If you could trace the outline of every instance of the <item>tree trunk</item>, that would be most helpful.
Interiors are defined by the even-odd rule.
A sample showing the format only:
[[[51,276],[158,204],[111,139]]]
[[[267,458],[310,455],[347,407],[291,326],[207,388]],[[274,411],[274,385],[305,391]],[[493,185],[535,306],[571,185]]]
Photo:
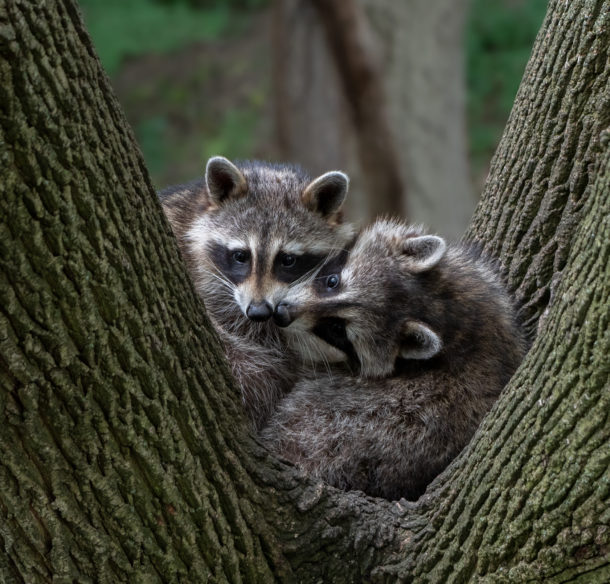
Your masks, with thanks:
[[[360,162],[368,194],[368,210],[372,217],[382,214],[405,215],[407,207],[407,198],[399,163],[400,158],[395,148],[387,111],[387,105],[380,68],[375,61],[365,14],[358,0],[313,0],[321,18],[321,23],[326,32],[326,38],[338,70],[344,95],[350,111]]]
[[[351,217],[372,219],[379,214],[402,214],[452,238],[462,236],[475,204],[469,173],[465,120],[465,106],[463,34],[467,0],[402,0],[365,0],[305,2],[301,0],[276,0],[275,5],[275,88],[281,151],[320,172],[332,165],[347,170],[353,178],[348,211]]]
[[[19,1],[0,2],[0,154],[3,172],[0,188],[1,224],[0,407],[0,582],[94,581],[113,582],[133,581],[269,581],[282,572],[279,547],[262,514],[253,512],[264,500],[240,460],[252,461],[253,447],[247,437],[238,391],[232,384],[216,338],[195,295],[129,129],[72,1]]]
[[[315,176],[332,169],[342,169],[350,174],[350,194],[346,205],[347,213],[351,219],[369,214],[369,203],[364,190],[365,179],[359,167],[356,137],[353,130],[347,101],[342,89],[337,65],[331,57],[319,15],[313,3],[301,0],[275,0],[273,4],[273,87],[278,148],[284,158],[302,164]]]
[[[610,256],[610,117],[609,84],[610,8],[602,0],[552,0],[470,233],[505,261],[510,281],[538,335],[526,359],[468,447],[417,503],[381,501],[354,492],[343,493],[307,479],[270,456],[251,439],[216,339],[189,282],[133,140],[71,0],[5,0],[0,2],[0,141],[1,272],[0,353],[0,581],[6,582],[199,582],[607,582],[610,577],[608,387]]]
[[[476,201],[470,179],[465,104],[465,49],[464,31],[469,0],[410,0],[397,2],[393,0],[362,0],[370,20],[384,65],[382,75],[384,80],[394,141],[407,190],[407,211],[411,221],[423,223],[447,237],[456,239],[462,235],[472,214]]]

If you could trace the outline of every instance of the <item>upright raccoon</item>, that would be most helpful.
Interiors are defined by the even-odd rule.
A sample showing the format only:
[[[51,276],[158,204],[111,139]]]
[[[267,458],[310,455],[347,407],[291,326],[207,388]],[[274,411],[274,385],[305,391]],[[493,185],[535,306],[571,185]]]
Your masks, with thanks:
[[[184,259],[211,318],[222,338],[234,373],[240,382],[247,411],[255,425],[260,425],[285,387],[293,381],[294,369],[286,364],[290,357],[286,354],[277,330],[269,320],[276,306],[290,284],[308,275],[331,253],[342,248],[353,235],[351,226],[341,224],[340,211],[348,189],[348,178],[341,172],[329,172],[312,181],[299,167],[246,161],[237,166],[221,156],[208,160],[205,177],[187,184],[168,188],[160,193],[162,205],[175,233]]]
[[[394,221],[379,221],[361,234],[349,254],[344,252],[321,268],[315,278],[294,286],[276,310],[275,321],[299,334],[294,348],[305,356],[318,355],[320,359],[347,363],[352,372],[335,370],[323,375],[301,380],[281,403],[261,435],[270,448],[333,485],[345,489],[358,489],[376,497],[416,499],[428,484],[464,447],[524,355],[524,341],[510,300],[489,262],[467,247],[447,246],[442,238],[423,234],[419,230]]]

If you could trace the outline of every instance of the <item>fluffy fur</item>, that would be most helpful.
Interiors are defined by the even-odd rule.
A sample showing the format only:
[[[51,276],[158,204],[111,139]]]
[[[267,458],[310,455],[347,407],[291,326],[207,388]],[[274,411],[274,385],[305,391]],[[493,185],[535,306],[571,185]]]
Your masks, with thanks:
[[[263,441],[276,452],[332,485],[390,499],[415,499],[466,444],[523,357],[525,345],[513,306],[491,263],[470,248],[448,245],[440,238],[395,221],[378,221],[358,237],[352,250],[328,262],[312,280],[293,286],[276,311],[277,323],[299,332],[293,338],[294,348],[306,358],[322,354],[327,360],[346,363],[353,372],[336,371],[301,380],[281,403],[262,433]],[[316,351],[300,349],[305,335]]]
[[[268,346],[258,342],[253,342],[249,339],[242,336],[228,333],[222,329],[217,329],[233,374],[241,390],[242,399],[251,422],[255,428],[260,428],[271,414],[279,400],[296,382],[301,372],[298,361],[290,350],[280,347]]]
[[[224,343],[234,375],[240,383],[247,412],[257,428],[263,423],[279,397],[293,381],[296,369],[291,363],[294,357],[286,348],[279,331],[269,320],[277,304],[291,284],[308,277],[328,255],[343,247],[352,237],[352,227],[341,223],[341,208],[348,189],[348,179],[343,173],[332,171],[312,180],[298,167],[257,162],[233,163],[221,156],[208,160],[205,177],[184,185],[170,187],[159,194],[165,212],[176,236],[184,259],[207,310]]]

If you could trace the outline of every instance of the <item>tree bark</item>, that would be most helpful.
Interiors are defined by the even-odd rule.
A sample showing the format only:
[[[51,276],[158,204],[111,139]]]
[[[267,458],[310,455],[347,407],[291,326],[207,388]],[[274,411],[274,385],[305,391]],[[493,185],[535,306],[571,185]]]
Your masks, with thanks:
[[[129,130],[71,0],[5,0],[0,3],[0,155],[2,162],[0,244],[0,579],[4,582],[201,582],[606,582],[610,577],[609,365],[610,147],[609,63],[610,7],[602,0],[551,1],[470,235],[503,259],[509,279],[538,335],[526,359],[468,447],[417,503],[390,502],[338,491],[312,481],[269,456],[248,434],[238,395],[202,307],[191,286]]]
[[[253,513],[259,493],[241,462],[248,442],[238,396],[200,303],[195,295],[143,165],[142,158],[72,2],[9,1],[0,3],[0,156],[3,168],[0,195],[2,222],[0,244],[2,314],[0,318],[1,374],[0,427],[0,578],[3,582],[90,581],[120,582],[129,581],[270,581],[284,570],[275,564],[280,550],[262,515]],[[225,438],[222,428],[233,428]]]
[[[536,42],[501,142],[494,156],[483,194],[466,237],[482,242],[489,253],[502,259],[507,268],[509,283],[523,309],[524,318],[534,333],[540,318],[551,304],[563,273],[593,180],[605,170],[602,164],[602,136],[610,124],[608,31],[606,27],[609,7],[607,2],[583,1],[564,5],[552,1]]]

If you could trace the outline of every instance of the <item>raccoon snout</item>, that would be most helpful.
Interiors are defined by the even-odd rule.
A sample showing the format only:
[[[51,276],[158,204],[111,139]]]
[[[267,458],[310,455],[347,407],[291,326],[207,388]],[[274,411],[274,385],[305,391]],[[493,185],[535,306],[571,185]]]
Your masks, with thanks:
[[[249,305],[246,311],[246,314],[248,318],[254,321],[260,322],[268,320],[272,316],[273,312],[273,308],[267,301],[262,301],[257,303],[253,302]]]
[[[294,319],[290,315],[289,305],[285,303],[280,303],[276,308],[273,317],[275,324],[281,327],[286,327],[290,325]]]

